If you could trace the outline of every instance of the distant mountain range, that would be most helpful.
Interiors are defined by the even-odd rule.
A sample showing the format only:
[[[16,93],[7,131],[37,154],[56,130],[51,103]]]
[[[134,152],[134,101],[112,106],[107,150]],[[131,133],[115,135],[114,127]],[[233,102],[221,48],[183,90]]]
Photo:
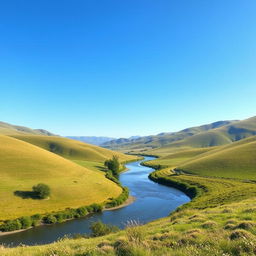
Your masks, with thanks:
[[[106,143],[110,141],[115,140],[115,138],[98,136],[65,136],[68,138],[80,141],[87,143],[96,145],[100,145]]]
[[[94,136],[65,136],[68,138],[80,141],[87,143],[96,145],[100,146],[108,143],[108,142],[115,141],[125,141],[129,142],[134,140],[140,138],[140,136],[133,136],[129,138],[121,138],[119,139],[110,137]]]
[[[162,133],[156,135],[140,137],[132,140],[126,139],[119,139],[110,141],[103,144],[101,146],[111,149],[122,150],[128,150],[143,149],[148,150],[157,148],[162,147],[205,147],[218,146],[228,144],[241,139],[256,135],[256,116],[248,119],[240,121],[236,120],[228,121],[220,121],[209,124],[204,125],[185,129],[178,132]]]

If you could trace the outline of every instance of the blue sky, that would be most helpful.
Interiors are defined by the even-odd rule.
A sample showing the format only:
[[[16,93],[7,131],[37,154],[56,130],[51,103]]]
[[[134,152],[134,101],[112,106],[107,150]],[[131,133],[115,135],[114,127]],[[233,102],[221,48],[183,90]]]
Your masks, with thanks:
[[[0,114],[1,121],[37,128],[44,128],[61,135],[99,135],[121,137],[155,134],[162,132],[175,131],[188,127],[225,119],[242,119],[256,115],[256,0],[234,0],[153,0],[73,0],[54,0],[30,0],[22,1],[7,0],[0,3],[0,87],[1,91]]]

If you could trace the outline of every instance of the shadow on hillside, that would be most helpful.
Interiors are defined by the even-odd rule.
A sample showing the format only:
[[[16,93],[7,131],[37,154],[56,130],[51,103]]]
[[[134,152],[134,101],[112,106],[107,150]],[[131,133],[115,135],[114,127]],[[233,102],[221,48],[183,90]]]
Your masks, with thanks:
[[[23,199],[33,199],[38,200],[40,199],[37,194],[38,193],[36,193],[32,191],[20,191],[16,190],[18,191],[14,191],[14,195],[22,198]]]
[[[100,166],[94,166],[101,171],[106,172],[108,171],[108,169],[104,167]]]

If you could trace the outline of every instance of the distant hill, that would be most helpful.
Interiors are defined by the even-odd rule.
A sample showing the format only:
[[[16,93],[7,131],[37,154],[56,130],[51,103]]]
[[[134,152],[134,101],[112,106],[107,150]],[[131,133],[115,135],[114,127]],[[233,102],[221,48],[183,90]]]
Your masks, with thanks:
[[[96,136],[65,136],[68,138],[80,141],[91,144],[96,145],[100,145],[110,141],[115,140],[115,138],[108,137]]]
[[[14,125],[8,123],[2,122],[0,122],[0,134],[5,135],[14,135],[23,134],[27,134],[42,135],[53,136],[56,135],[52,133],[43,129],[33,129],[26,127],[22,126]]]
[[[156,148],[165,146],[175,142],[180,141],[188,137],[190,137],[200,133],[221,127],[226,125],[231,124],[236,121],[219,121],[213,123],[195,127],[188,128],[180,131],[179,132],[161,133],[157,135],[147,136],[137,138],[133,139],[119,139],[104,143],[102,146],[107,148],[116,149],[129,148],[127,149],[145,148],[145,147],[149,149],[152,148]]]

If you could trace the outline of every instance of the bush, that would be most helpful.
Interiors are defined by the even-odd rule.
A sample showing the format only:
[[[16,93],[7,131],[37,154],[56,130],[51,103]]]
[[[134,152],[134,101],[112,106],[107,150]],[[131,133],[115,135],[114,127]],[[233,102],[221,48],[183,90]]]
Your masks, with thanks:
[[[37,196],[38,198],[43,199],[44,199],[50,196],[50,187],[47,185],[42,183],[38,183],[40,184],[33,186],[33,188],[32,188],[34,192]]]
[[[91,231],[92,231],[91,236],[96,237],[106,235],[110,233],[119,231],[119,228],[115,226],[105,224],[100,221],[92,223],[90,227]]]
[[[3,232],[13,231],[18,230],[22,228],[22,226],[19,220],[17,219],[15,220],[9,220],[5,222],[5,223],[1,225],[0,230]]]
[[[21,228],[24,229],[28,228],[32,226],[32,221],[31,217],[23,217],[19,218],[19,220],[21,224]]]
[[[57,218],[55,216],[51,215],[48,215],[43,218],[43,222],[47,224],[53,224],[57,222]]]
[[[91,208],[93,213],[101,212],[103,210],[103,206],[98,204],[93,204],[89,207]]]
[[[88,214],[87,207],[81,207],[77,209],[76,210],[77,214],[81,217],[83,217],[87,215]]]

